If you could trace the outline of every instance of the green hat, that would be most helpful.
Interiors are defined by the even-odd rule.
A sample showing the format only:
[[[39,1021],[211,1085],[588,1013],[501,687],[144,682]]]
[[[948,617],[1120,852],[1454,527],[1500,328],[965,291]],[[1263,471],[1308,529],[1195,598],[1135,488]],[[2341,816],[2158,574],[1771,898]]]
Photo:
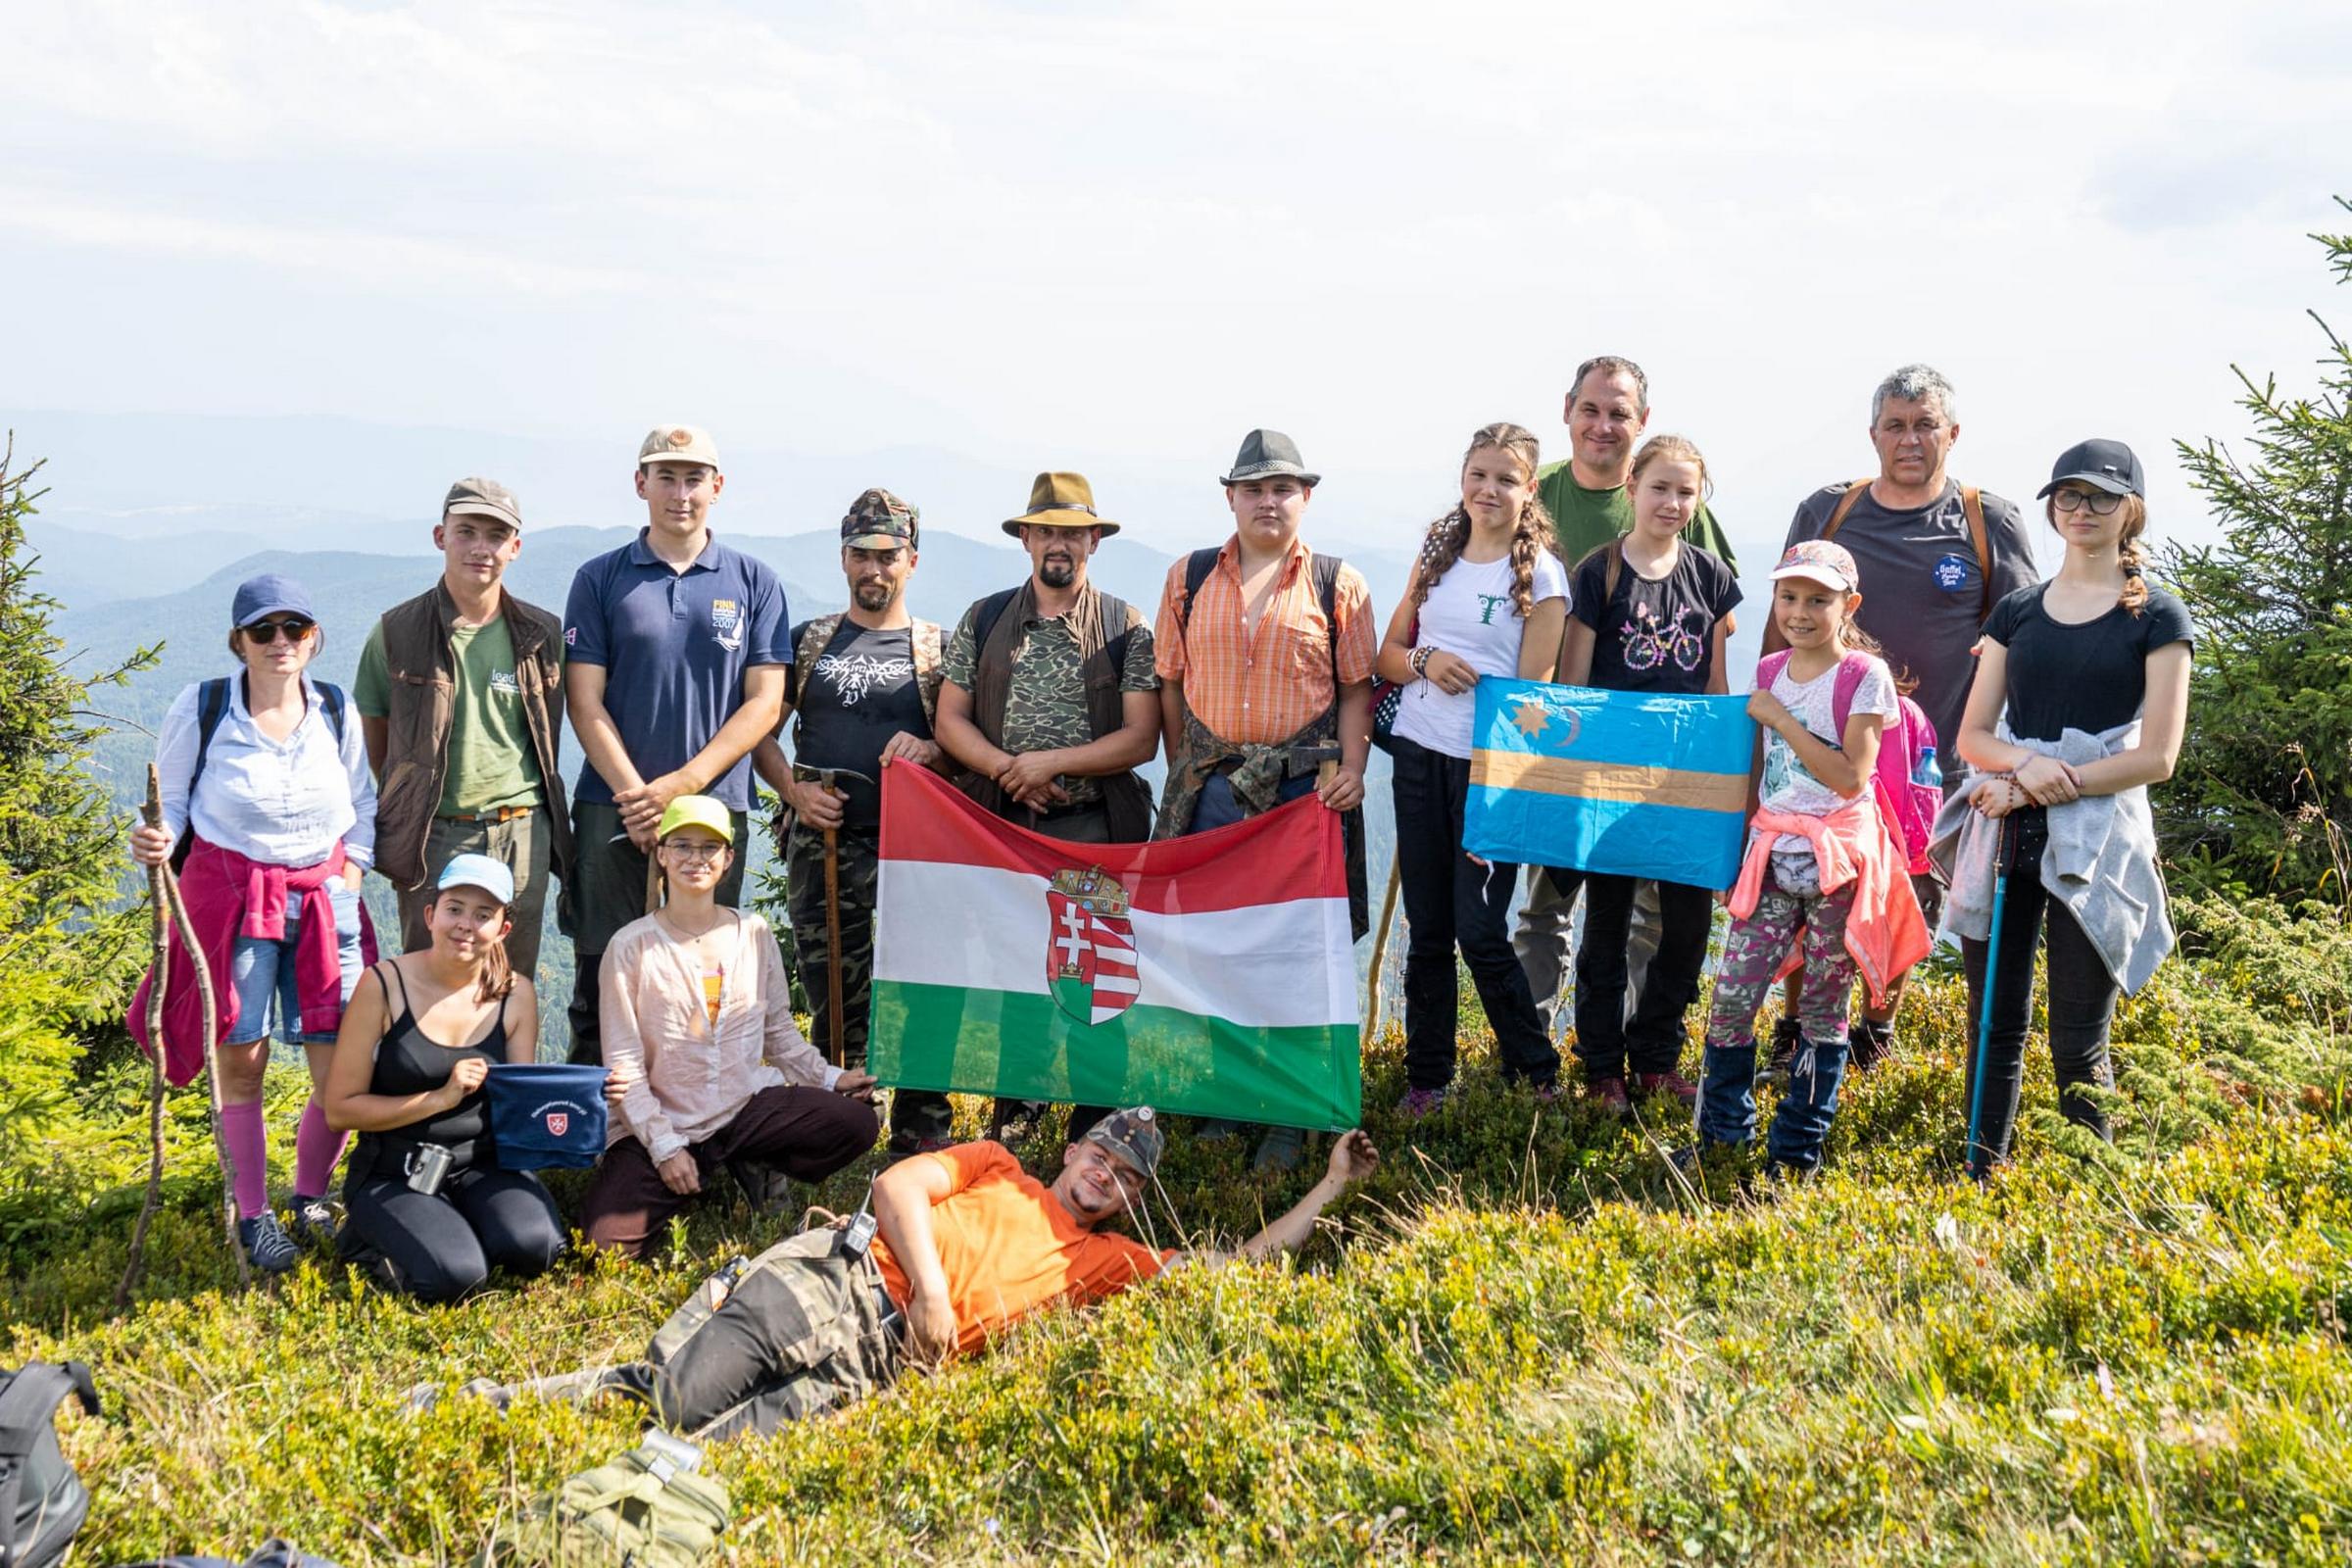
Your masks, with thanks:
[[[844,547],[867,549],[916,548],[919,532],[919,511],[884,489],[872,488],[862,492],[842,519],[841,536]]]
[[[1164,1135],[1157,1124],[1154,1111],[1148,1104],[1113,1111],[1098,1122],[1084,1134],[1082,1141],[1095,1144],[1127,1163],[1147,1179],[1153,1176],[1164,1148]]]
[[[657,840],[665,840],[674,832],[686,826],[700,826],[714,832],[723,842],[733,845],[734,833],[731,817],[727,808],[715,799],[701,795],[685,795],[674,798],[665,809],[658,825]]]
[[[1120,524],[1101,517],[1096,511],[1091,486],[1084,476],[1075,472],[1052,471],[1038,474],[1033,481],[1027,512],[1023,515],[1004,521],[1003,531],[1017,538],[1024,524],[1071,528],[1099,527],[1103,538],[1118,532]]]
[[[478,514],[507,523],[520,533],[522,522],[518,501],[510,489],[497,481],[470,475],[454,483],[445,497],[443,518],[459,514]]]

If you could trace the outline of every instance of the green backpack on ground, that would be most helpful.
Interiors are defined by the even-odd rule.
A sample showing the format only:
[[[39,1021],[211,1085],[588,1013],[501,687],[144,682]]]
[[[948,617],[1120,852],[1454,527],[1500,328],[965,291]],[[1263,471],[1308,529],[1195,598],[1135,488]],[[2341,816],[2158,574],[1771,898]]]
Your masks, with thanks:
[[[493,1538],[477,1560],[477,1568],[519,1568],[544,1564],[566,1568],[690,1568],[710,1553],[731,1519],[731,1503],[723,1483],[695,1471],[702,1450],[662,1432],[648,1430],[640,1446],[611,1461],[571,1477],[552,1495],[538,1500],[514,1526]]]

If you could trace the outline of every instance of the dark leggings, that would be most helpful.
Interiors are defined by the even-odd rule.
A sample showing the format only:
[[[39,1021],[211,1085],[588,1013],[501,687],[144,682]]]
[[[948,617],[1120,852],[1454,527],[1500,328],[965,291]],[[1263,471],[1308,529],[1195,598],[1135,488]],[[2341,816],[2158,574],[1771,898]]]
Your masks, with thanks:
[[[1677,1070],[1687,1039],[1686,1013],[1696,996],[1713,917],[1713,894],[1707,889],[1661,881],[1657,885],[1662,928],[1631,1020],[1624,1015],[1631,921],[1638,878],[1594,873],[1586,879],[1586,927],[1576,962],[1576,1050],[1590,1081]]]
[[[2110,1135],[2105,1113],[2084,1089],[2113,1087],[2108,1032],[2120,989],[2096,950],[2066,906],[2051,898],[2038,877],[2047,834],[2045,812],[2031,808],[2014,813],[2014,855],[2000,916],[2000,949],[1996,961],[1991,1026],[1984,1054],[1987,1065],[1977,1147],[1970,1151],[1969,1169],[1977,1175],[2008,1155],[2022,1084],[2025,1044],[2031,1018],[2036,949],[2042,946],[2046,924],[2048,1039],[2061,1110],[2068,1120],[2105,1140]],[[1989,940],[1963,939],[1962,948],[1970,998],[1971,1045],[1966,1106],[1975,1103],[1976,1032],[1983,1019],[1984,971]]]
[[[503,1268],[521,1278],[543,1272],[564,1249],[564,1231],[548,1192],[530,1173],[493,1171],[453,1173],[435,1195],[414,1192],[401,1180],[370,1180],[346,1191],[347,1231],[387,1259],[401,1288],[426,1301],[453,1301],[484,1285],[492,1268]]]
[[[1393,742],[1397,864],[1408,934],[1404,987],[1407,1077],[1415,1089],[1443,1089],[1453,1080],[1456,1061],[1457,992],[1456,948],[1469,970],[1494,1036],[1504,1078],[1544,1086],[1555,1081],[1559,1059],[1543,1027],[1528,980],[1509,940],[1509,913],[1517,890],[1518,865],[1498,862],[1482,867],[1461,850],[1470,761],[1426,749],[1399,735]]]

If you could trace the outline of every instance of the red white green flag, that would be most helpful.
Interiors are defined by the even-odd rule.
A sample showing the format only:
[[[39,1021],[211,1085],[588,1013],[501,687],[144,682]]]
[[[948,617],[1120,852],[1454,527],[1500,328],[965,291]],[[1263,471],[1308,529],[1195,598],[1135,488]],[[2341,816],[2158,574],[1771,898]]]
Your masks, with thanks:
[[[1216,831],[1146,845],[1080,845],[1045,838],[986,812],[931,771],[894,761],[885,768],[868,1067],[882,1083],[1094,1105],[1147,1103],[1165,1110],[1322,1129],[1352,1128],[1360,1118],[1358,1016],[1340,818],[1311,798]]]

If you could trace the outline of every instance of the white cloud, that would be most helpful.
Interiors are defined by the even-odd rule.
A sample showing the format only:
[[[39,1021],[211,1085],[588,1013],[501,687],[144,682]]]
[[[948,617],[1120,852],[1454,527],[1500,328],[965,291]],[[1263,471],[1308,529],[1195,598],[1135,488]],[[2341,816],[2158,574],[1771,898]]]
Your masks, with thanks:
[[[628,426],[687,402],[774,443],[843,449],[925,441],[1028,465],[1027,452],[1080,452],[1188,471],[1259,421],[1291,425],[1326,471],[1380,475],[1381,519],[1432,513],[1468,428],[1506,416],[1550,433],[1566,366],[1603,347],[1650,365],[1661,415],[1711,450],[1741,536],[1762,550],[1801,491],[1866,462],[1856,408],[1878,372],[1914,357],[1944,364],[1968,394],[1974,476],[2030,494],[2050,452],[2086,427],[2127,435],[2153,458],[2172,434],[2232,430],[2226,363],[2300,366],[2310,355],[2298,309],[2328,299],[2308,245],[2352,125],[2341,33],[2291,5],[2133,10],[1997,3],[1932,15],[1854,5],[1460,6],[1243,4],[1013,5],[946,0],[803,14],[769,6],[98,2],[68,8],[10,5],[9,31],[27,61],[0,117],[13,157],[0,197],[0,241],[49,307],[19,338],[18,400],[137,408],[168,394],[212,406],[579,431]],[[2159,519],[2188,506],[2167,462],[2159,464]]]

